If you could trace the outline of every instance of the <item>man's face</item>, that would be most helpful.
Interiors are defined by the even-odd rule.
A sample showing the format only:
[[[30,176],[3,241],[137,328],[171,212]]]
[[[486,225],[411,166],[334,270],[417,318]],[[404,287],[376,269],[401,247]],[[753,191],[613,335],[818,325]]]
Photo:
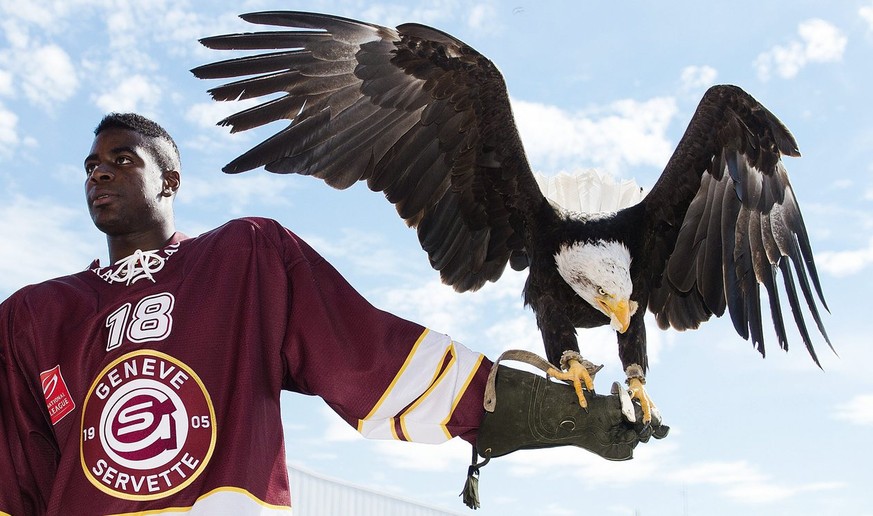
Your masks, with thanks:
[[[149,231],[171,214],[170,202],[165,192],[167,186],[163,173],[149,147],[149,143],[157,143],[136,132],[124,129],[110,128],[102,131],[95,138],[89,154],[83,163],[86,173],[85,192],[90,215],[97,228],[108,235],[120,235]]]

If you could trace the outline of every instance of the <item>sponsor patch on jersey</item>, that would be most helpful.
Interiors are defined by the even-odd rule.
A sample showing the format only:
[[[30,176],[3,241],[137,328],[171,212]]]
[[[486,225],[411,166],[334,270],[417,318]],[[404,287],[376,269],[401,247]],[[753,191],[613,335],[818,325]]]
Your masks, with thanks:
[[[94,381],[86,397],[82,412],[81,463],[86,476],[93,485],[111,496],[132,500],[151,500],[163,498],[183,489],[199,476],[211,458],[216,438],[215,412],[209,394],[196,373],[178,359],[154,350],[139,350],[124,355],[105,368]]]
[[[45,399],[45,402],[53,425],[55,425],[68,414],[75,409],[75,405],[60,370],[60,366],[58,365],[51,369],[40,373],[40,380]]]

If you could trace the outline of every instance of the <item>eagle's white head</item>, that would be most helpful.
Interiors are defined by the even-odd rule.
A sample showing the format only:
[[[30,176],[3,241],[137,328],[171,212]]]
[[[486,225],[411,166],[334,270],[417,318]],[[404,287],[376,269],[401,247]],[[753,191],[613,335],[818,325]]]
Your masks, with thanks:
[[[633,289],[630,273],[631,259],[630,252],[624,244],[614,241],[595,241],[593,242],[579,242],[562,245],[555,257],[558,272],[577,294],[592,306],[609,317],[612,328],[622,333],[628,329],[631,317],[636,312],[638,305],[629,299]]]

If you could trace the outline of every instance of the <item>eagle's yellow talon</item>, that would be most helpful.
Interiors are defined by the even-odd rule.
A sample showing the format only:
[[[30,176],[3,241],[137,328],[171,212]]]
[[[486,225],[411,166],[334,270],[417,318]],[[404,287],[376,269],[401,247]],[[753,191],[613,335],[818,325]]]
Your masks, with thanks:
[[[643,387],[644,381],[641,377],[632,377],[628,379],[628,385],[632,399],[636,399],[640,402],[643,418],[643,424],[650,424],[652,417],[651,415],[653,403]]]
[[[553,367],[546,374],[557,379],[571,382],[577,395],[581,407],[587,410],[588,406],[583,390],[583,383],[586,390],[594,392],[594,384],[593,379],[587,368],[577,360],[571,359],[567,361],[567,371],[560,371]]]

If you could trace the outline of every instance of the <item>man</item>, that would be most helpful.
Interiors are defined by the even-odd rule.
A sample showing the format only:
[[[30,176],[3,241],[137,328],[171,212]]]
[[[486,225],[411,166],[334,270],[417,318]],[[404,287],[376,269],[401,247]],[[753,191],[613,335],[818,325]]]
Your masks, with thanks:
[[[112,114],[102,119],[84,164],[86,200],[93,222],[106,235],[111,265],[92,264],[86,271],[23,288],[0,306],[0,514],[80,514],[181,511],[209,514],[279,514],[291,510],[279,402],[281,389],[320,396],[346,421],[367,437],[439,443],[455,436],[477,444],[480,453],[500,455],[518,448],[577,444],[611,459],[627,459],[641,437],[623,418],[616,397],[599,397],[589,418],[572,401],[572,389],[503,367],[497,381],[498,410],[483,419],[482,402],[492,362],[442,335],[372,307],[310,246],[274,221],[255,218],[235,220],[193,239],[175,231],[172,203],[181,182],[179,152],[171,137],[157,124],[136,114]],[[554,421],[545,437],[524,434],[533,424],[509,409],[528,404],[539,407],[560,400],[561,409],[542,412]],[[560,392],[544,402],[534,395],[558,387]]]

